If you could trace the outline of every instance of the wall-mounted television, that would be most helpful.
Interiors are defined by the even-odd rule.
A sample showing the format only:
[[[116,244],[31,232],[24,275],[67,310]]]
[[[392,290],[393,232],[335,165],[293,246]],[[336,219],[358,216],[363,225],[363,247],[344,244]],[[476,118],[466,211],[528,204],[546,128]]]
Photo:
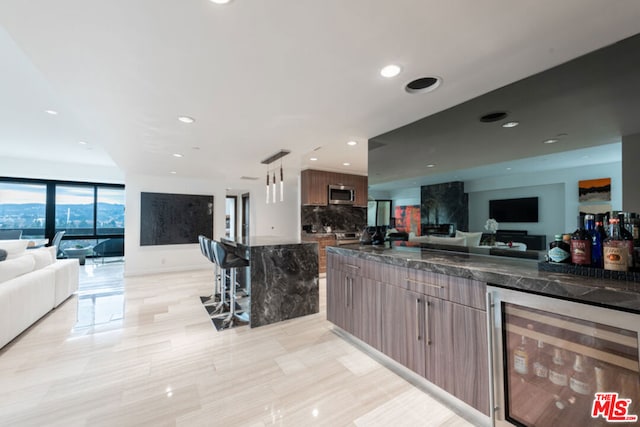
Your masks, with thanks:
[[[494,219],[499,223],[521,223],[538,222],[538,197],[529,197],[526,198],[502,199],[489,201],[489,217]]]

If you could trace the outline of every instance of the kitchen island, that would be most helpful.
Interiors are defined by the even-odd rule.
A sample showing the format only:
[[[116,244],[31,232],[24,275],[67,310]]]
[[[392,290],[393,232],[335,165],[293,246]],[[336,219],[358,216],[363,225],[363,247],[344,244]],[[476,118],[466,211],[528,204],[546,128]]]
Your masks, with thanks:
[[[249,260],[250,265],[247,269],[246,278],[250,295],[250,327],[256,327],[319,312],[318,253],[318,244],[313,242],[304,242],[299,239],[287,239],[270,236],[251,236],[234,240],[222,238],[221,242],[231,247],[235,254]]]
[[[516,347],[520,345],[534,358],[536,342],[543,341],[548,352],[553,348],[562,349],[567,365],[573,366],[577,354],[607,368],[607,382],[623,378],[632,386],[616,384],[613,390],[640,403],[638,375],[640,316],[640,283],[602,279],[539,271],[537,260],[500,257],[393,245],[389,247],[348,245],[327,248],[327,319],[337,326],[336,332],[373,355],[398,364],[402,369],[391,368],[403,376],[409,369],[412,376],[407,379],[426,382],[424,387],[472,418],[475,424],[487,425],[495,407],[500,420],[506,404],[503,400],[493,404],[491,398],[501,399],[505,393],[492,391],[491,385],[498,389],[508,383],[512,389],[511,402],[518,402],[520,412],[546,421],[536,425],[568,425],[560,423],[571,414],[590,426],[593,421],[584,409],[591,401],[575,397],[575,392],[567,385],[561,390],[571,402],[580,402],[563,412],[564,405],[550,390],[556,385],[547,379],[531,379],[532,366],[527,367],[528,376],[513,371]],[[605,331],[610,334],[607,339],[600,338]],[[592,364],[588,375],[594,376]],[[618,358],[619,350],[624,357]]]

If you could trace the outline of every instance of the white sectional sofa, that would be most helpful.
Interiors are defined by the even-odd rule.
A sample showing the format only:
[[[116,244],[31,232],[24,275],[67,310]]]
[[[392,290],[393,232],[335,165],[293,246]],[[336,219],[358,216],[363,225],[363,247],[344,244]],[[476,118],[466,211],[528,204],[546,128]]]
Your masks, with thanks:
[[[56,247],[33,249],[26,249],[28,240],[0,240],[0,248],[7,252],[6,260],[0,262],[0,349],[43,316],[59,305],[77,291],[79,280],[79,264],[77,259],[56,260]]]

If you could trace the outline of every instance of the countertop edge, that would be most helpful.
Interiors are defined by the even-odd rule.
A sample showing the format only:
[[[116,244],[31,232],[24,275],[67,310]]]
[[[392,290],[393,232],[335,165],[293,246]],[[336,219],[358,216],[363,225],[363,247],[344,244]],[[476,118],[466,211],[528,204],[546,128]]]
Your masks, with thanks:
[[[640,314],[640,284],[632,282],[618,281],[577,276],[561,273],[555,273],[537,270],[537,261],[529,260],[502,259],[495,257],[490,258],[474,255],[448,253],[444,251],[417,249],[411,251],[388,248],[381,249],[369,246],[350,245],[337,247],[329,246],[326,251],[333,253],[352,256],[408,268],[420,269],[443,274],[475,280],[505,288],[576,301]]]

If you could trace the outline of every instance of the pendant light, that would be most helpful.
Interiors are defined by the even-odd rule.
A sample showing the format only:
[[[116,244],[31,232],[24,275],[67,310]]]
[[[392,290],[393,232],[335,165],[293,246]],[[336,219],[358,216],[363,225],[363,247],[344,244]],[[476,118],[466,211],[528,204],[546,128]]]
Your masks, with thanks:
[[[280,165],[280,202],[284,202],[284,175],[283,171],[282,158],[291,152],[283,149],[261,162],[263,164],[269,165],[277,160],[281,160]],[[266,203],[269,204],[270,200],[275,204],[277,200],[276,191],[277,193],[276,180],[276,168],[273,169],[273,174],[271,177],[269,168],[267,168],[266,183]]]

